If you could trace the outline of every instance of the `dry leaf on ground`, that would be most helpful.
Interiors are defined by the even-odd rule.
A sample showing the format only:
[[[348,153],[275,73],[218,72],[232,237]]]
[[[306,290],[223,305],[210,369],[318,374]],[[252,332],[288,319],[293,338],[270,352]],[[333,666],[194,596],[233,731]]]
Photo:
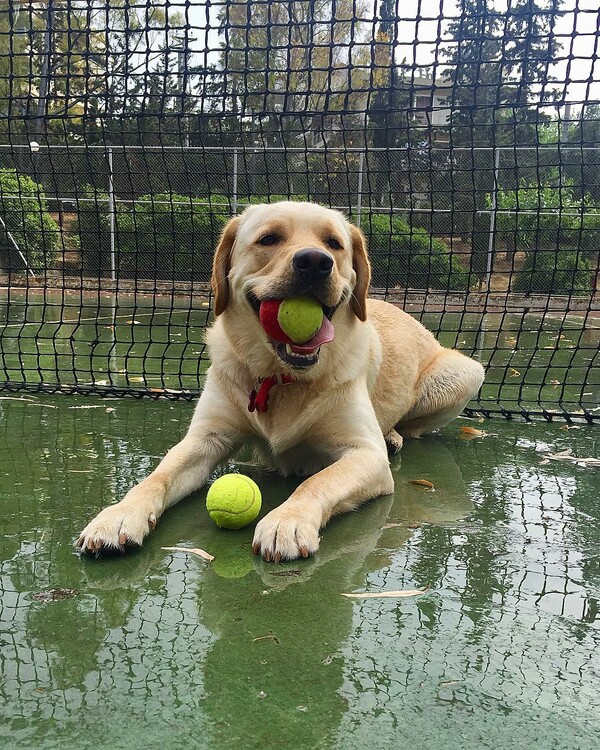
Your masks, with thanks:
[[[416,479],[414,480],[410,480],[411,483],[420,486],[424,487],[432,491],[435,491],[435,487],[433,483],[428,480],[424,479]]]
[[[465,435],[468,435],[473,437],[477,437],[486,435],[485,431],[469,426],[464,425],[460,427],[460,432]]]

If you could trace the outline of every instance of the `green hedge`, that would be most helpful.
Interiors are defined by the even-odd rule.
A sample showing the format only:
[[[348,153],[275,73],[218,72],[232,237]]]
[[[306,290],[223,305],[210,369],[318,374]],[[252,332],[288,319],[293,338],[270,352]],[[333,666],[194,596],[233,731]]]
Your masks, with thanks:
[[[420,289],[451,290],[464,290],[468,288],[469,274],[443,242],[433,238],[424,230],[412,227],[403,219],[397,216],[371,214],[362,221],[362,227],[367,237],[372,267],[372,285],[382,287],[397,287]]]
[[[110,222],[108,210],[108,195],[95,192],[91,189],[83,190],[78,203],[78,212],[77,219],[71,227],[71,235],[80,251],[83,273],[104,276],[110,276]]]
[[[23,268],[23,262],[8,234],[10,233],[30,267],[36,271],[40,271],[53,268],[59,246],[59,227],[50,214],[47,201],[40,186],[33,179],[26,175],[19,174],[13,169],[1,169],[0,174],[0,217],[4,220],[0,224],[0,251],[9,258],[9,267]]]
[[[576,245],[589,255],[600,252],[600,214],[595,206],[587,206],[573,197],[569,185],[559,188],[521,185],[517,190],[507,191],[499,191],[497,197],[497,209],[510,213],[498,213],[496,220],[497,239],[505,243],[508,249],[525,251],[534,250],[553,250],[565,245],[572,247]],[[490,197],[487,205],[491,205]]]
[[[115,262],[120,274],[142,278],[156,278],[207,281],[210,277],[213,253],[222,228],[229,214],[229,204],[222,200],[211,200],[211,205],[204,205],[204,201],[174,194],[145,195],[131,203],[117,203],[115,215]],[[110,220],[107,196],[97,194],[92,203],[80,203],[78,219],[74,227],[81,253],[84,271],[102,276],[110,276]]]
[[[206,281],[210,278],[213,254],[222,228],[229,213],[229,206],[204,205],[200,200],[178,195],[160,194],[144,196],[134,202],[129,210],[119,212],[117,224],[117,241],[120,270],[142,278],[148,272],[156,278],[183,278],[191,280]]]
[[[223,196],[211,197],[209,206],[207,199],[192,199],[184,196],[166,194],[144,196],[131,203],[117,205],[115,217],[115,256],[120,273],[141,278],[183,278],[206,281],[210,276],[213,253],[221,231],[230,211],[229,204]],[[407,287],[419,289],[467,290],[469,275],[444,243],[431,237],[425,230],[411,227],[401,217],[385,215],[363,215],[362,226],[368,240],[373,270],[374,286]],[[106,195],[96,195],[92,203],[81,203],[75,230],[81,250],[85,272],[107,276],[110,271],[110,225]],[[265,198],[253,196],[250,203],[265,203]]]
[[[515,291],[529,293],[546,293],[572,295],[589,295],[592,290],[593,278],[592,263],[588,260],[575,248],[564,248],[559,250],[548,251],[542,250],[527,253],[522,269],[514,274],[511,288]]]

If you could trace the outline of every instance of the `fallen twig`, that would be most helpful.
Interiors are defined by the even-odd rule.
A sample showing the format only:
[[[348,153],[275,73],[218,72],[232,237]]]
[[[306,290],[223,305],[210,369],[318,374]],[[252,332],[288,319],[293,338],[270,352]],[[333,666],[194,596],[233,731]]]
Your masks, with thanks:
[[[549,453],[544,455],[543,463],[544,463],[550,460],[560,461],[564,461],[575,464],[582,467],[600,467],[600,459],[591,457],[579,457],[573,454],[573,451],[570,447],[564,450],[553,454]]]
[[[427,587],[423,589],[403,590],[376,592],[348,593],[342,593],[342,596],[349,598],[361,598],[365,599],[380,598],[392,598],[409,597],[421,595],[429,591],[431,587]]]
[[[169,551],[178,552],[182,552],[195,555],[200,557],[210,562],[214,560],[214,556],[203,550],[199,548],[175,547],[161,547],[162,550]]]

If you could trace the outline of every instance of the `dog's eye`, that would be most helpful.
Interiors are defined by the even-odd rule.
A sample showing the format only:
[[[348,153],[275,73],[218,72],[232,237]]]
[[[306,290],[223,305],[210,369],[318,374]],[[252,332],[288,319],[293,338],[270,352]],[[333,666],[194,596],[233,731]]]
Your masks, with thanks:
[[[274,234],[267,234],[258,239],[258,244],[265,246],[269,246],[275,244],[279,241],[279,237]]]
[[[330,237],[327,241],[327,245],[333,250],[337,250],[341,249],[342,246],[340,242],[334,237]]]

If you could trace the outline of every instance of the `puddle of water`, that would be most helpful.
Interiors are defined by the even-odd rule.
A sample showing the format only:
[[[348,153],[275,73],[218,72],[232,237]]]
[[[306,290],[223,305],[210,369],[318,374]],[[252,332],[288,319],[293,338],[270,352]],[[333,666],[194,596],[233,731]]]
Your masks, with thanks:
[[[595,748],[600,724],[600,604],[600,519],[598,470],[560,462],[541,463],[543,454],[571,447],[578,456],[599,456],[596,428],[564,431],[558,425],[491,422],[479,426],[496,435],[467,441],[458,438],[459,419],[436,437],[407,443],[395,463],[396,491],[336,520],[324,531],[321,549],[315,559],[275,566],[250,556],[251,527],[235,532],[217,529],[203,510],[205,492],[199,492],[167,513],[142,550],[125,558],[82,560],[73,552],[73,540],[90,517],[148,473],[185,430],[193,407],[187,403],[30,397],[0,399],[0,492],[3,514],[0,548],[0,668],[0,745],[13,748],[113,747],[284,748],[414,747],[419,748]],[[295,483],[243,466],[262,486],[265,512],[288,496]],[[427,588],[423,596],[398,599],[350,600],[340,595],[347,592]],[[216,556],[212,563],[160,548],[181,545],[200,547]],[[435,493],[410,482],[421,478],[433,482]],[[39,597],[52,590],[72,594]]]

